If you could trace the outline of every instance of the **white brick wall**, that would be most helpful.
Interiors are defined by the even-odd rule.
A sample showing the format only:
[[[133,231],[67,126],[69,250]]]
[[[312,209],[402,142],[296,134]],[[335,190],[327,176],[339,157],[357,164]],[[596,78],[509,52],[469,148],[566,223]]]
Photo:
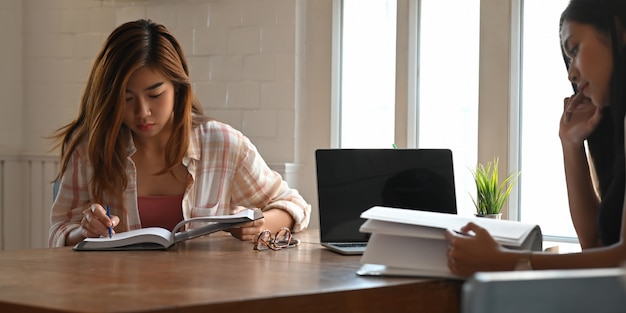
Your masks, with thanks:
[[[184,0],[176,1],[97,1],[75,0],[24,0],[23,5],[24,31],[24,106],[28,114],[24,118],[27,128],[22,130],[25,139],[21,150],[34,154],[46,154],[50,143],[43,138],[75,116],[81,94],[93,60],[107,36],[116,26],[124,22],[140,18],[149,18],[168,27],[181,43],[189,61],[192,80],[198,96],[208,115],[231,124],[251,138],[268,162],[293,162],[294,147],[293,138],[295,130],[292,122],[280,122],[282,128],[279,136],[276,128],[279,117],[293,118],[295,109],[295,27],[296,1],[275,0],[199,1]],[[273,147],[282,147],[275,153]]]

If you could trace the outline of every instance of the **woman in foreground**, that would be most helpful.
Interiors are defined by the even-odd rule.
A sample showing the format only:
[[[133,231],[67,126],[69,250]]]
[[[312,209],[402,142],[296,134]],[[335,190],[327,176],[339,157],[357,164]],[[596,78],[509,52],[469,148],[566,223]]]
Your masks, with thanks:
[[[109,35],[95,61],[82,97],[78,117],[53,135],[61,148],[60,176],[60,191],[52,207],[49,246],[75,245],[86,237],[108,236],[110,226],[116,233],[155,225],[170,229],[183,219],[201,216],[234,214],[244,208],[261,209],[265,218],[228,230],[235,237],[242,240],[251,240],[264,229],[275,233],[284,226],[296,232],[306,228],[310,217],[310,205],[275,172],[270,169],[248,138],[228,125],[210,119],[203,115],[202,107],[192,91],[187,62],[179,43],[164,26],[147,20],[140,20],[122,24]],[[106,206],[110,207],[111,216],[107,216]]]

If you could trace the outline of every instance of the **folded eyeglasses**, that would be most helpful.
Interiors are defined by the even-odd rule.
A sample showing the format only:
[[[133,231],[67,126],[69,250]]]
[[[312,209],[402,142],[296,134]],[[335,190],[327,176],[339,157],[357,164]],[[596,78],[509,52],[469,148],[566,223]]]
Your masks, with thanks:
[[[268,230],[261,231],[256,238],[255,243],[253,250],[260,251],[269,249],[275,251],[281,250],[287,248],[292,248],[298,246],[300,242],[298,239],[294,239],[291,232],[287,227],[283,227],[274,235]]]

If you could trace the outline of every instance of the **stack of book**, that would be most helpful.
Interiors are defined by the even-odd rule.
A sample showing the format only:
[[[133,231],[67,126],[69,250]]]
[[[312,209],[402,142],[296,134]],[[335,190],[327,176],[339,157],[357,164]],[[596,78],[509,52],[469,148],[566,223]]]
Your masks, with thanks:
[[[361,259],[362,266],[356,274],[363,275],[377,275],[439,277],[461,279],[450,271],[447,265],[447,253],[449,244],[445,237],[445,230],[458,231],[469,222],[473,222],[489,231],[495,240],[507,248],[538,251],[542,251],[542,234],[539,226],[515,221],[461,216],[454,214],[441,213],[426,211],[375,206],[362,213],[361,217],[367,220],[360,227],[360,232],[371,233],[366,249]]]

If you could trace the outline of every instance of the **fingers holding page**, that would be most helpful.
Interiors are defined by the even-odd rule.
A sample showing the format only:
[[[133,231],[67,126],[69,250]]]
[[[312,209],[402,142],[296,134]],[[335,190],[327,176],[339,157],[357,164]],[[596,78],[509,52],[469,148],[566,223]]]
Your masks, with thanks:
[[[251,241],[255,240],[255,236],[259,234],[263,230],[264,222],[264,218],[262,218],[228,229],[224,231],[231,233],[230,234],[234,237],[240,240],[245,241]]]
[[[468,276],[478,271],[486,269],[490,259],[498,249],[498,245],[485,228],[471,222],[457,230],[450,229],[446,230],[445,236],[449,243],[448,250],[448,266],[452,273],[463,276]]]

